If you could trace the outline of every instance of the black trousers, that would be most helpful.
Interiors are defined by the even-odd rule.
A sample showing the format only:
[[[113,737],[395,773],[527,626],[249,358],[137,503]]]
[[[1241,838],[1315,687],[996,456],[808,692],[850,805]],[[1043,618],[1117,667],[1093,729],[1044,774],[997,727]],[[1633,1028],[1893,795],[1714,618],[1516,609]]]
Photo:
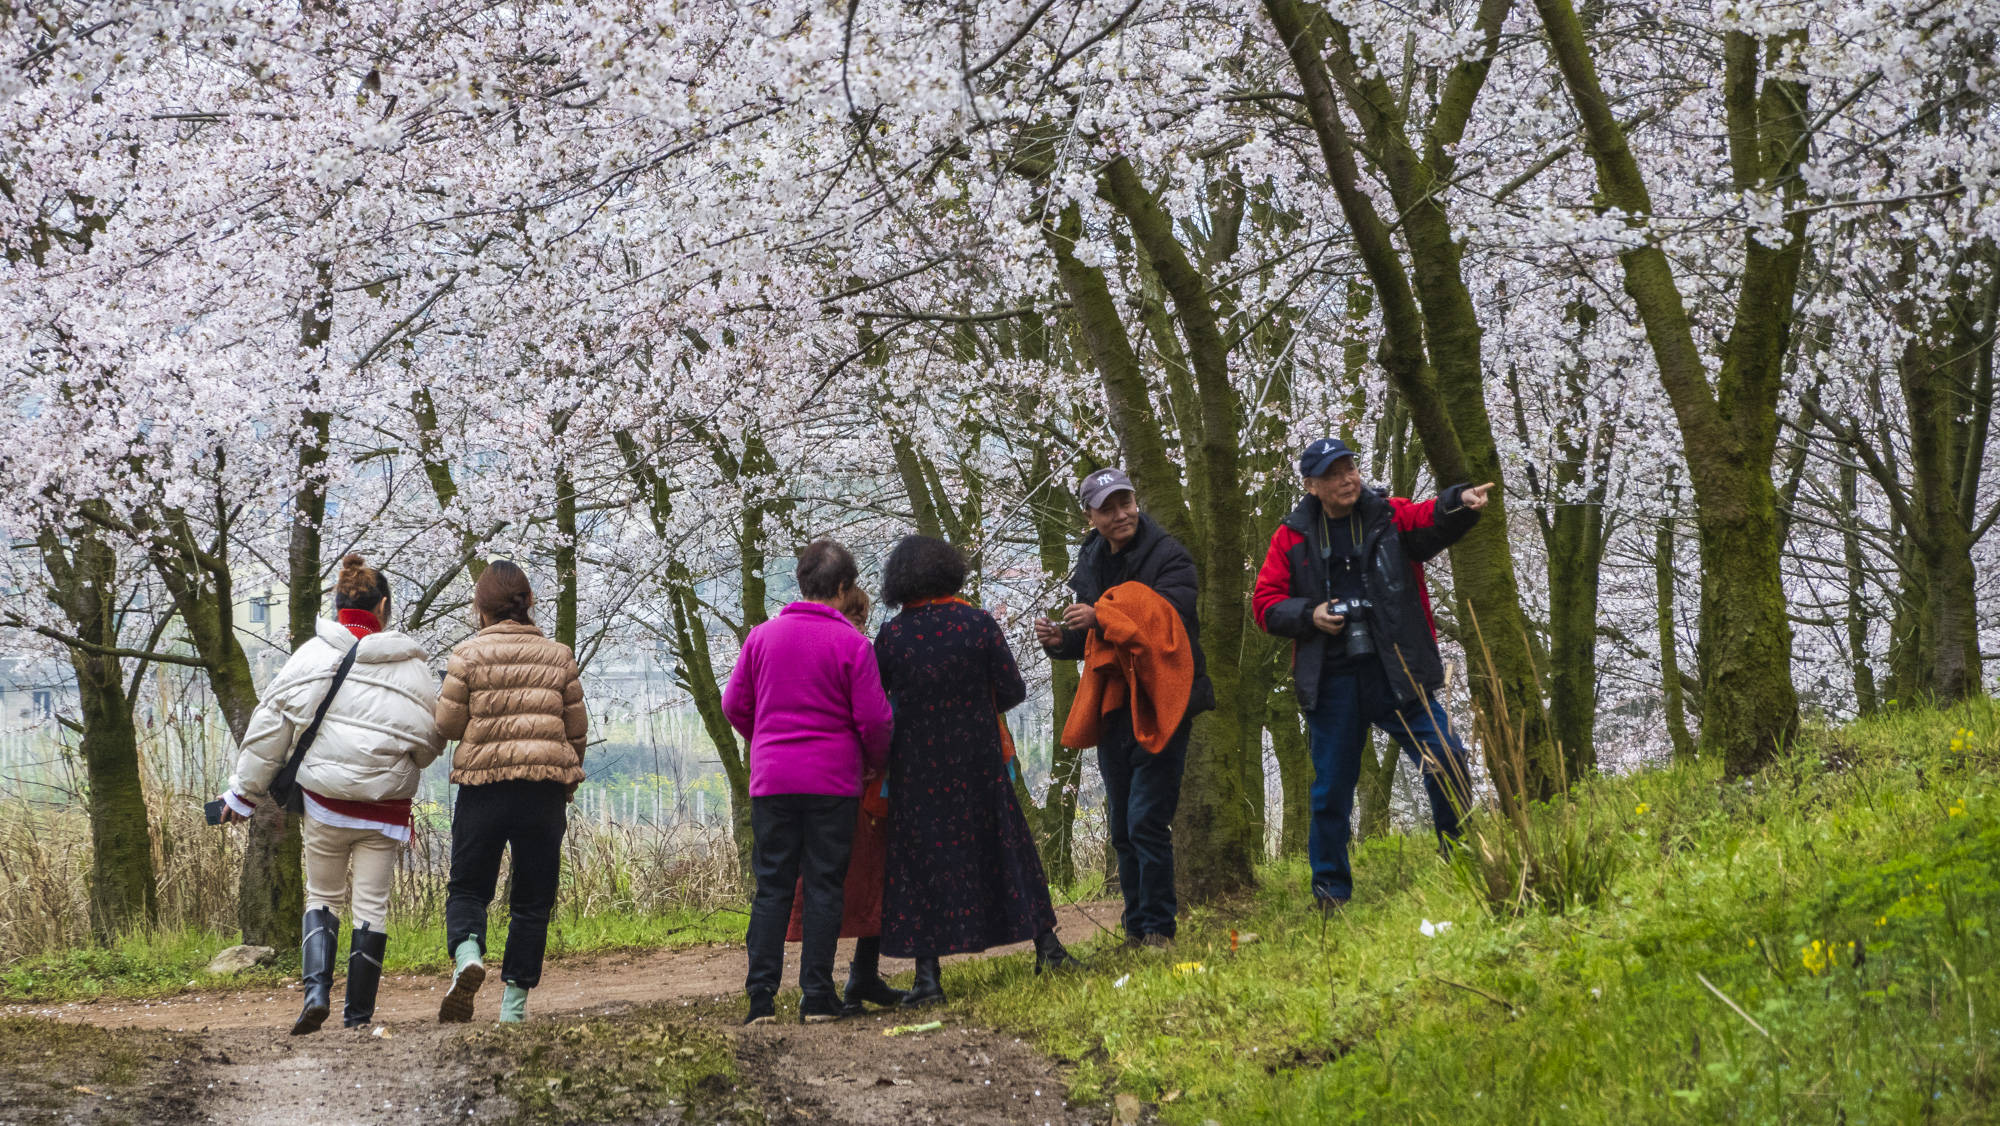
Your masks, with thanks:
[[[502,981],[530,989],[539,983],[546,946],[548,925],[559,886],[562,838],[566,829],[568,789],[559,782],[506,781],[460,787],[453,816],[451,869],[445,910],[448,954],[469,938],[476,939],[484,953],[488,908],[494,896],[504,849],[512,848],[510,924],[501,973]]]
[[[1157,934],[1170,938],[1178,931],[1172,825],[1178,806],[1192,719],[1184,719],[1163,750],[1155,754],[1137,742],[1128,708],[1104,715],[1097,756],[1105,785],[1109,836],[1118,861],[1119,882],[1124,901],[1123,926],[1129,939]]]
[[[859,798],[806,794],[785,794],[751,798],[751,818],[754,837],[752,864],[757,884],[746,941],[749,962],[745,992],[776,993],[782,980],[784,948],[796,885],[802,884],[803,904],[800,985],[805,995],[829,998],[835,994],[832,967],[844,909],[844,886],[859,803]]]

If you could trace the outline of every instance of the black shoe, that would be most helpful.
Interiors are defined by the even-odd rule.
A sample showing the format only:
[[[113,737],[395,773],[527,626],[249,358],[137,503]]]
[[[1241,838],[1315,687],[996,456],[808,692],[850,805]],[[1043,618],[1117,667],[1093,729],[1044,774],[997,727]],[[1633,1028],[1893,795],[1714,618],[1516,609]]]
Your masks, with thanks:
[[[800,1018],[802,1024],[825,1023],[839,1020],[844,1014],[843,1007],[840,999],[833,994],[815,994],[802,997],[800,1008]]]
[[[771,993],[760,991],[749,993],[749,1011],[743,1023],[746,1026],[775,1023],[776,1017],[774,998]]]
[[[351,935],[343,1026],[351,1028],[372,1022],[386,948],[387,933],[368,928],[364,925],[356,928]]]
[[[918,1008],[942,1003],[945,999],[940,980],[941,970],[938,957],[918,957],[915,963],[915,978],[912,989],[902,999],[901,1006],[905,1008]]]
[[[291,1030],[291,1035],[304,1035],[317,1031],[331,1012],[330,997],[334,962],[337,950],[339,920],[330,909],[319,908],[306,912],[303,918],[302,961],[302,976],[305,988],[304,1002],[300,1013]]]
[[[1039,974],[1075,968],[1079,965],[1078,959],[1069,953],[1057,937],[1052,928],[1037,934],[1034,939],[1035,949],[1034,974]]]
[[[857,940],[844,991],[843,1008],[844,1015],[855,1015],[863,1012],[864,1003],[890,1008],[900,1006],[908,994],[892,987],[880,977],[879,966],[880,937],[870,937]]]

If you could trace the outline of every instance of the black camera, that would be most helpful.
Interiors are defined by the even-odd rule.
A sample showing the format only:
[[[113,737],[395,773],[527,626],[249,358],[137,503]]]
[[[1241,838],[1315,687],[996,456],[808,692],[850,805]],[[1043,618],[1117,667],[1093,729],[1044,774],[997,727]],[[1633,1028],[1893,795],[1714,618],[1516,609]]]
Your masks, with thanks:
[[[1336,638],[1346,656],[1360,656],[1375,653],[1375,645],[1368,619],[1373,607],[1371,600],[1363,598],[1353,598],[1327,602],[1326,608],[1329,614],[1344,617],[1344,627]]]

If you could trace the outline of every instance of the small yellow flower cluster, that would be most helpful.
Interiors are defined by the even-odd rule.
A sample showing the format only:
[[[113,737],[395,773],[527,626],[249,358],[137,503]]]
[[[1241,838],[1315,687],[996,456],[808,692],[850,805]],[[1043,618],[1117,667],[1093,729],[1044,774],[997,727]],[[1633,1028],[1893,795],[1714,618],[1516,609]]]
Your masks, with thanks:
[[[1964,799],[1960,798],[1955,800],[1951,806],[1946,810],[1948,818],[1957,818],[1966,816],[1966,810]]]
[[[1806,970],[1816,976],[1821,975],[1836,964],[1835,960],[1843,948],[1843,944],[1836,942],[1824,942],[1814,939],[1811,943],[1801,948],[1802,962]],[[1850,941],[1844,944],[1847,956],[1851,958],[1856,944]]]
[[[1968,749],[1974,734],[1969,728],[1960,728],[1955,733],[1949,744],[1951,751],[1955,753],[1963,752]]]
[[[1643,815],[1649,812],[1650,806],[1648,803],[1642,802],[1636,805],[1634,814]]]

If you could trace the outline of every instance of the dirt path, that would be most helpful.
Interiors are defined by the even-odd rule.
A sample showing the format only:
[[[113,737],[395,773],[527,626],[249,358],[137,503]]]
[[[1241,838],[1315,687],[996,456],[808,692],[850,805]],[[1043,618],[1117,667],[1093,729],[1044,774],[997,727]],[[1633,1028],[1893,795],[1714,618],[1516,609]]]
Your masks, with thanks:
[[[763,1078],[773,1125],[839,1123],[854,1126],[1081,1126],[1102,1119],[1066,1104],[1066,1085],[1052,1063],[1015,1038],[979,1029],[948,1027],[926,1034],[884,1037],[884,1030],[914,1018],[900,1013],[851,1018],[829,1026],[778,1025],[743,1030],[737,1050],[746,1071]]]
[[[655,1028],[663,1013],[722,1037],[754,1090],[741,1097],[762,1104],[771,1123],[1050,1124],[1080,1126],[1094,1117],[1064,1103],[1065,1084],[1051,1063],[1009,1036],[955,1025],[919,1035],[884,1037],[886,1028],[925,1017],[871,1016],[810,1028],[794,1024],[739,1030],[735,1026],[745,962],[741,946],[704,946],[675,950],[622,952],[552,961],[532,998],[530,1020],[544,1035],[580,1021],[608,1021],[608,1038],[620,1044],[629,1027]],[[300,1004],[297,986],[188,993],[150,1002],[110,1001],[7,1008],[5,1015],[51,1019],[135,1034],[189,1033],[200,1055],[180,1077],[194,1099],[177,1121],[208,1123],[282,1121],[308,1126],[421,1126],[428,1123],[500,1121],[516,1114],[500,1080],[515,1062],[503,1039],[434,1022],[445,979],[429,974],[385,977],[373,1027],[351,1030],[338,1028],[341,982],[335,981],[333,1021],[317,1035],[295,1039],[283,1034]],[[1099,902],[1059,907],[1059,932],[1076,943],[1116,924],[1118,904]],[[481,992],[472,1030],[493,1030],[500,993],[497,979]],[[884,959],[887,976],[907,971],[909,962]],[[790,946],[785,979],[796,980],[796,947]],[[992,957],[1028,949],[1022,944],[981,954]],[[851,943],[842,943],[836,966],[844,967]],[[632,1121],[678,1121],[649,1113]]]
[[[551,961],[531,1001],[531,1018],[579,1013],[612,1013],[633,1005],[726,1000],[741,993],[746,960],[742,946],[719,945],[648,951],[628,951]],[[281,987],[219,991],[192,991],[152,1001],[104,1000],[43,1006],[13,1005],[0,1009],[1,1015],[77,1021],[107,1028],[137,1028],[185,1031],[248,1029],[274,1030],[288,1027],[300,1004],[297,982]],[[441,974],[390,974],[383,979],[376,1012],[377,1022],[396,1030],[407,1024],[433,1022],[447,979]],[[1063,905],[1058,908],[1058,932],[1067,942],[1080,942],[1117,923],[1120,905],[1116,900]],[[479,995],[475,1020],[496,1020],[501,990],[496,976]],[[797,980],[797,945],[788,943],[785,982]],[[887,977],[910,970],[910,961],[884,958],[882,971]],[[843,941],[836,958],[837,978],[846,964],[853,943]],[[997,956],[1030,949],[1025,942],[969,957]],[[334,996],[336,1021],[340,1010],[343,983],[336,978]]]

